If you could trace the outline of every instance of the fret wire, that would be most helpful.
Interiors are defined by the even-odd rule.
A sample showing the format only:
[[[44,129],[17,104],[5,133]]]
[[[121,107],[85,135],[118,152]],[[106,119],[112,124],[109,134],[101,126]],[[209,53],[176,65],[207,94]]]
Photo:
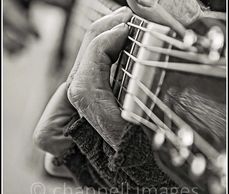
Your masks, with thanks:
[[[142,31],[149,33],[153,36],[156,37],[161,40],[170,44],[171,44],[176,47],[182,50],[190,50],[197,51],[197,49],[196,48],[192,46],[193,47],[187,47],[187,45],[183,42],[174,38],[171,37],[164,34],[158,33],[160,32],[153,31],[144,27],[139,26],[130,22],[127,23],[127,24],[132,27],[136,28]]]
[[[225,57],[224,57],[218,61],[213,61],[209,59],[208,55],[204,54],[200,54],[192,52],[187,52],[171,49],[173,50],[169,50],[165,48],[158,47],[146,45],[143,44],[129,36],[128,35],[128,39],[135,43],[140,47],[144,48],[152,52],[163,53],[161,54],[169,55],[175,57],[184,59],[199,62],[205,64],[207,64],[216,65],[216,62],[218,67],[219,66],[225,66],[226,62],[226,61]]]
[[[121,86],[118,94],[118,101],[120,99],[122,90],[122,87],[125,81],[125,75],[124,73],[122,80]],[[128,58],[125,69],[127,70],[129,67],[131,61],[129,56]],[[132,44],[131,48],[130,53],[133,53],[135,48],[135,44],[136,46],[135,42],[134,44]],[[140,33],[140,32],[139,28],[136,33],[135,38],[137,39]],[[140,26],[142,26],[144,22],[142,21],[141,20]],[[132,18],[133,20],[135,19],[133,18]]]
[[[176,125],[180,128],[184,128],[189,129],[194,133],[195,139],[195,143],[198,148],[209,157],[209,159],[213,160],[219,156],[219,154],[217,150],[216,150],[194,130],[184,121],[178,116],[167,106],[156,96],[140,81],[132,76],[133,75],[123,69],[122,70],[126,72],[127,76],[129,76],[132,80],[136,82],[139,87],[140,88],[145,92],[148,97],[152,100],[156,99],[155,103],[163,112],[169,116],[171,120],[173,120]],[[207,154],[205,153],[208,152]]]
[[[211,76],[222,78],[226,78],[226,72],[224,68],[217,67],[215,66],[205,65],[186,63],[181,63],[169,62],[167,63],[159,61],[140,60],[135,57],[126,51],[124,50],[123,52],[133,60],[141,65],[143,65],[151,67],[156,67],[169,70],[181,71],[184,72],[197,74]]]

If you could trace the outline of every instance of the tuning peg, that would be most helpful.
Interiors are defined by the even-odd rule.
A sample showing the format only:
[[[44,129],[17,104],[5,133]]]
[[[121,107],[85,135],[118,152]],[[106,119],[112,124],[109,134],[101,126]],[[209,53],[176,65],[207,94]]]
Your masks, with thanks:
[[[212,26],[214,27],[211,27],[209,31],[207,37],[208,35],[208,37],[211,41],[211,48],[215,50],[219,50],[219,49],[223,48],[225,39],[224,40],[224,36],[223,32],[220,27],[216,26]]]
[[[209,57],[211,60],[215,60],[215,61],[219,60],[220,56],[220,50],[223,48],[225,39],[224,36],[224,35],[220,27],[216,26],[212,26],[207,34],[207,36],[210,41],[210,46]]]
[[[193,132],[190,128],[186,127],[184,127],[180,129],[177,134],[178,134],[179,139],[180,138],[183,145],[184,146],[191,146],[193,144],[194,140],[194,136]]]
[[[184,164],[185,160],[186,159],[182,157],[178,151],[174,148],[173,147],[170,151],[171,159],[173,165],[177,167],[182,166]]]
[[[220,58],[220,53],[218,51],[214,50],[210,50],[208,57],[210,60],[215,61],[219,60]]]
[[[186,30],[185,33],[183,40],[183,41],[186,46],[186,47],[190,47],[194,44],[195,44],[197,40],[197,36],[193,30]]]
[[[163,144],[165,141],[165,135],[163,131],[159,130],[154,136],[153,141],[153,146],[155,149],[159,149]]]
[[[182,158],[187,159],[190,155],[190,150],[186,147],[182,147],[181,149],[180,147],[179,154],[180,154]]]
[[[202,175],[205,171],[207,164],[206,160],[204,156],[199,154],[200,155],[196,155],[192,161],[191,164],[191,171],[193,175],[198,177]]]
[[[222,174],[226,174],[226,155],[227,154],[224,153],[220,154],[216,160],[216,164],[218,168],[220,168]]]

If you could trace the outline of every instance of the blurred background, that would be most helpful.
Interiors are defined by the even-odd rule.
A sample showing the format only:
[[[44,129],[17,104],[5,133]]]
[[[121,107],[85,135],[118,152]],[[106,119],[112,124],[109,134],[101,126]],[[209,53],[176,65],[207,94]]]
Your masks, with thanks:
[[[35,2],[6,0],[3,2],[4,8],[4,27],[3,38],[4,42],[3,61],[3,101],[4,105],[3,112],[4,116],[3,131],[4,146],[3,153],[3,167],[4,171],[3,194],[55,193],[63,193],[63,191],[53,190],[58,187],[69,186],[74,186],[70,180],[51,177],[44,171],[44,153],[39,150],[33,145],[32,138],[33,131],[49,99],[59,84],[65,80],[73,64],[82,36],[77,26],[73,24],[69,25],[70,20],[71,10],[74,6],[72,1],[39,1]],[[44,184],[34,190],[32,185],[37,183]],[[69,50],[65,47],[70,39],[74,43],[69,44]],[[70,36],[72,32],[79,40]],[[72,31],[77,30],[76,34]],[[72,27],[71,31],[68,26]],[[68,56],[63,56],[67,53]],[[68,36],[69,40],[66,40]]]
[[[57,87],[66,77],[67,73],[71,67],[67,65],[63,67],[61,61],[61,54],[63,47],[62,43],[63,39],[63,33],[67,20],[68,14],[64,5],[56,5],[48,2],[35,2],[27,8],[23,8],[23,13],[29,14],[25,17],[35,27],[37,35],[24,35],[24,37],[15,37],[6,30],[13,28],[6,23],[4,17],[4,55],[3,64],[3,100],[4,106],[3,111],[4,115],[3,120],[3,137],[4,141],[3,158],[4,179],[3,186],[3,194],[26,194],[38,192],[42,193],[43,187],[36,191],[31,190],[31,185],[38,182],[45,184],[45,193],[53,193],[53,188],[59,186],[63,187],[64,182],[68,185],[72,185],[71,181],[63,180],[49,176],[45,171],[43,165],[44,154],[33,145],[32,138],[33,131],[38,120],[42,112],[50,97]],[[19,39],[25,44],[23,45],[10,43],[6,36]],[[4,7],[4,16],[6,12],[13,15],[16,7]],[[20,17],[18,20],[14,17],[15,22],[20,22]],[[16,31],[17,35],[21,31]]]
[[[65,81],[73,65],[84,34],[90,24],[94,21],[116,9],[126,1],[119,0],[119,4],[111,0],[7,0],[3,0],[3,91],[3,154],[3,168],[4,172],[3,189],[3,194],[45,194],[82,193],[82,190],[69,179],[56,178],[48,174],[44,168],[44,153],[33,144],[32,137],[34,129],[47,103],[52,95],[60,84]],[[34,183],[36,187],[33,188]],[[74,190],[68,188],[74,188]]]

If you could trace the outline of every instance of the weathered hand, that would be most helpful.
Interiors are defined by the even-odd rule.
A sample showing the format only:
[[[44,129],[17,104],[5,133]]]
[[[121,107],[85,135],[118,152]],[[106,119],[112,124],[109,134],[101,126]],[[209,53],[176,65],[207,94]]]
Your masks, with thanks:
[[[68,97],[71,103],[90,123],[109,144],[115,148],[120,141],[126,122],[121,117],[120,111],[118,107],[110,86],[109,79],[110,81],[110,70],[111,66],[117,59],[120,52],[123,47],[128,35],[128,27],[125,23],[129,21],[132,15],[132,13],[129,8],[123,8],[114,13],[105,17],[93,24],[85,37],[83,45],[69,79],[70,85],[68,91]]]
[[[119,111],[113,96],[109,88],[109,84],[108,79],[110,66],[117,56],[121,48],[124,43],[128,33],[128,28],[123,24],[116,29],[110,30],[115,26],[122,23],[126,23],[131,17],[132,13],[129,8],[121,8],[115,12],[97,21],[91,26],[86,34],[77,57],[76,62],[68,78],[67,83],[63,83],[57,90],[47,106],[34,132],[34,141],[41,149],[56,156],[60,155],[71,146],[72,140],[69,138],[64,137],[63,132],[75,111],[80,110],[78,111],[84,110],[85,114],[82,114],[94,125],[94,116],[99,117],[99,122],[103,122],[107,124],[99,129],[97,124],[97,130],[101,130],[98,132],[106,132],[108,124],[113,126],[112,130],[115,132],[116,137],[122,129],[122,126],[125,122],[121,119]],[[96,104],[88,107],[92,109],[85,109],[86,103],[93,104],[95,102],[101,102],[101,105]],[[70,103],[67,97],[67,88],[71,85],[69,89],[73,95],[69,95]],[[108,125],[108,134],[111,129]],[[104,138],[110,143],[111,141],[105,137]],[[71,104],[71,103],[78,109],[76,110]],[[84,103],[79,102],[83,99]],[[116,128],[117,125],[120,128]],[[80,71],[78,72],[78,67]],[[95,120],[97,123],[97,118]]]
[[[104,17],[92,24],[86,34],[77,57],[76,61],[67,81],[67,87],[65,83],[59,88],[47,107],[41,119],[38,124],[34,134],[35,141],[42,149],[55,155],[59,155],[71,145],[71,140],[63,136],[63,130],[66,126],[72,114],[76,111],[72,106],[72,105],[89,121],[108,143],[115,148],[119,142],[125,126],[126,122],[121,118],[119,110],[109,84],[110,68],[114,61],[117,59],[118,55],[124,44],[128,34],[128,27],[124,24],[131,18],[132,14],[129,8],[124,7],[109,15]],[[135,0],[128,0],[131,8],[136,12],[140,11],[139,5],[134,4],[129,2]],[[68,99],[66,88],[68,88]],[[149,19],[147,15],[143,16]],[[121,24],[117,28],[117,24]],[[69,98],[71,105],[68,100]],[[147,12],[142,12],[143,14]]]
[[[63,83],[57,90],[51,99],[46,107],[44,112],[38,123],[34,132],[33,138],[35,143],[37,144],[39,148],[56,156],[58,156],[62,154],[70,147],[72,143],[72,139],[70,137],[66,137],[63,135],[63,131],[68,125],[70,121],[72,116],[75,112],[76,111],[69,102],[67,96],[66,83]]]

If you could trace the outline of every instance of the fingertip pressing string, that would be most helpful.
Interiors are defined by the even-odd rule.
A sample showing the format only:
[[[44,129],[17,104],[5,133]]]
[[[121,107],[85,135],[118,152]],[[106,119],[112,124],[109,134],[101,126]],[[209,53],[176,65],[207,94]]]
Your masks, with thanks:
[[[157,21],[157,20],[161,22],[158,22],[169,26],[173,29],[182,37],[184,37],[185,36],[186,28],[177,20],[162,6],[159,4],[159,0],[149,1],[151,0],[133,0],[131,1],[135,4],[136,10],[132,10],[136,12],[137,12],[142,16],[153,22]]]

